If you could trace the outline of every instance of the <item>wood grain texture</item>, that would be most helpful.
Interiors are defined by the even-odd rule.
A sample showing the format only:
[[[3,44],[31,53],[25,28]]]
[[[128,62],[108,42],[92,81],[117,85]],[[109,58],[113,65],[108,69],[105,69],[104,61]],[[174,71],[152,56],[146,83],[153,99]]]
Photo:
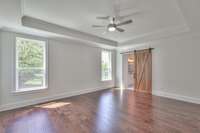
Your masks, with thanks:
[[[143,50],[135,51],[134,54],[134,62],[135,60],[134,67],[134,90],[138,92],[150,93],[151,95],[152,91],[152,56],[151,49],[145,49]]]
[[[200,105],[182,102],[159,97],[148,94],[132,92],[131,90],[120,91],[120,90],[111,89],[97,92],[59,100],[51,102],[10,111],[2,112],[0,114],[0,133],[200,133]]]

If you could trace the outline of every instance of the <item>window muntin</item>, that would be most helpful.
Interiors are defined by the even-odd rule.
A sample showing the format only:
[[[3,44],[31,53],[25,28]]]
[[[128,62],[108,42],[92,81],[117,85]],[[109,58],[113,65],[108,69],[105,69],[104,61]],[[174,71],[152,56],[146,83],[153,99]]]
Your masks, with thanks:
[[[42,89],[47,88],[47,62],[46,58],[47,54],[46,50],[47,48],[46,44],[47,45],[45,41],[36,40],[24,38],[16,37],[16,91],[24,91]]]

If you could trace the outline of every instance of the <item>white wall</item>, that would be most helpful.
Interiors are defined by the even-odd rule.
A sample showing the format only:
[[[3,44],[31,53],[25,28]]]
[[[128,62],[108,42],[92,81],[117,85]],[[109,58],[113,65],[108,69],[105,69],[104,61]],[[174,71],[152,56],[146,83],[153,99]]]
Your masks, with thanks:
[[[166,39],[159,40],[146,43],[140,46],[135,47],[134,49],[139,49],[151,47],[155,48],[152,53],[153,57],[153,94],[177,99],[191,102],[200,103],[200,47],[200,34],[194,33],[196,34],[187,33],[185,34],[179,35]],[[131,48],[128,50],[133,49]],[[120,66],[120,64],[117,65]]]
[[[0,65],[2,72],[1,77],[2,75],[1,83],[2,81],[2,86],[0,95],[1,97],[1,103],[0,110],[3,110],[26,105],[36,103],[43,101],[65,97],[82,93],[98,90],[115,86],[115,52],[113,52],[113,80],[109,82],[102,82],[101,79],[101,48],[93,47],[78,42],[67,40],[63,41],[49,40],[49,73],[49,87],[47,90],[31,92],[27,93],[11,93],[14,89],[14,51],[15,39],[16,33],[7,32],[3,31],[2,34],[2,42],[1,55],[2,61]]]
[[[1,70],[3,69],[1,69],[2,59],[1,61],[2,55],[2,50],[1,45],[2,47],[1,43],[2,45],[2,38],[1,34],[2,35],[0,30],[0,106],[1,104],[2,98],[1,93],[2,95],[2,85],[1,87],[2,83],[2,76],[1,72],[2,74]]]

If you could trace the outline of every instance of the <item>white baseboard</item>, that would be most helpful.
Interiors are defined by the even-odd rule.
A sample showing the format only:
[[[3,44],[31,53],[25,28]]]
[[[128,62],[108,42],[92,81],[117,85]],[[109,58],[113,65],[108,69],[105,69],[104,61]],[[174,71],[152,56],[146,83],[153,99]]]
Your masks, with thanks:
[[[9,104],[1,105],[0,108],[0,112],[10,110],[24,107],[37,104],[46,102],[54,100],[63,99],[61,98],[66,98],[79,95],[88,93],[93,92],[94,92],[110,88],[114,88],[112,87],[108,87],[104,88],[100,88],[90,89],[86,89],[78,91],[70,92],[59,94],[53,96],[45,97],[37,99],[28,100],[20,102],[13,103]]]
[[[181,95],[171,93],[160,91],[153,91],[153,93],[151,94],[158,96],[164,97],[177,100],[191,103],[200,104],[200,99],[199,98],[195,98]]]

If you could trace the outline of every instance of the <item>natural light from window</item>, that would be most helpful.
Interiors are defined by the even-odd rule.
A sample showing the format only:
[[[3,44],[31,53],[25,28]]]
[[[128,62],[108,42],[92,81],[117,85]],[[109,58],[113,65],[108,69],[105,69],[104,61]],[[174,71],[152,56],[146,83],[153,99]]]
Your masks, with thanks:
[[[112,80],[112,52],[110,51],[103,50],[101,54],[101,77],[102,81],[105,81]]]
[[[47,73],[46,50],[46,43],[45,41],[35,40],[17,37],[16,40],[16,91],[27,91],[32,90],[43,89],[47,88]]]

